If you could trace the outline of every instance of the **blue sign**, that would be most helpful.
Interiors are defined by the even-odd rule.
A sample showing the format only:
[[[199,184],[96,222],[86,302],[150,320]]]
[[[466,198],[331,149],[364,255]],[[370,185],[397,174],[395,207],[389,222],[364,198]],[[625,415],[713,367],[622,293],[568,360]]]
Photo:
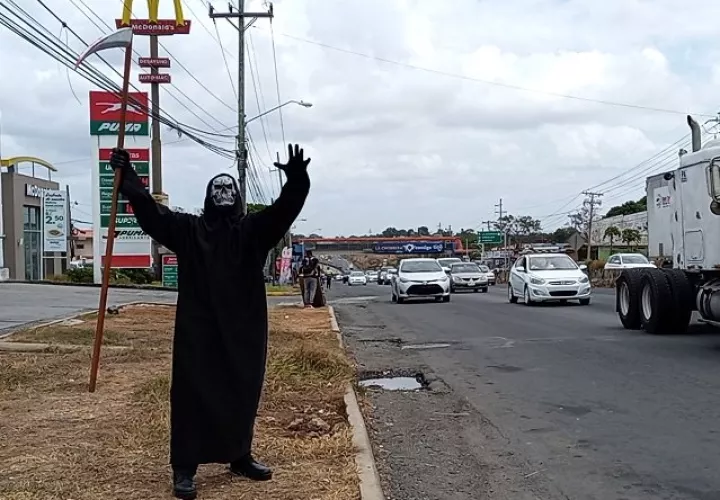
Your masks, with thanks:
[[[444,242],[421,242],[383,242],[375,243],[373,247],[373,253],[396,254],[417,254],[438,253],[442,253],[445,248]]]

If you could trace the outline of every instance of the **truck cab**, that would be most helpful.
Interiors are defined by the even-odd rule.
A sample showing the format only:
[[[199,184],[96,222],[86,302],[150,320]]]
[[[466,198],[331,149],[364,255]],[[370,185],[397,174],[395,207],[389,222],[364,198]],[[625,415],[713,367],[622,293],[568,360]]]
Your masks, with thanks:
[[[680,333],[687,330],[693,311],[698,311],[703,322],[720,325],[720,140],[713,139],[702,145],[700,127],[692,117],[688,116],[687,121],[691,129],[692,151],[680,150],[678,169],[647,178],[648,230],[649,253],[653,257],[665,258],[672,263],[671,268],[653,269],[624,269],[616,281],[616,308],[623,326],[628,329],[643,329],[650,333]]]

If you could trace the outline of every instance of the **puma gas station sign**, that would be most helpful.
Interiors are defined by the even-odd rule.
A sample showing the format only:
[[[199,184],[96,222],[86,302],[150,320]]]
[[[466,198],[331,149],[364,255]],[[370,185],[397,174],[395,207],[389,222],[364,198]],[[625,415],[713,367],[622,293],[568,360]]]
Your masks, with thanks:
[[[119,96],[111,92],[93,91],[90,95],[90,125],[92,162],[91,168],[93,199],[93,244],[94,282],[100,283],[110,219],[114,173],[109,163],[112,148],[116,146],[119,127],[121,102]],[[151,238],[141,230],[129,202],[120,195],[116,220],[115,241],[111,267],[116,268],[148,268],[152,266],[151,247]],[[126,148],[130,155],[131,163],[146,188],[150,188],[150,137],[147,112],[148,94],[144,92],[130,93],[129,107],[127,111]]]
[[[111,135],[115,136],[118,134],[121,111],[121,100],[119,95],[112,92],[98,91],[90,91],[90,135]],[[126,117],[126,135],[139,136],[149,136],[149,123],[147,111],[148,105],[148,94],[143,92],[130,93]]]

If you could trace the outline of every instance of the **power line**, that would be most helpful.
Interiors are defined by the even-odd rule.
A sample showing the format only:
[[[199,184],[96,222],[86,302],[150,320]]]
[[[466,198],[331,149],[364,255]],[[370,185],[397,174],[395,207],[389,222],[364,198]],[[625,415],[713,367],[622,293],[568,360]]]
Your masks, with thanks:
[[[279,81],[279,75],[277,62],[276,49],[272,19],[270,23],[270,28],[272,44],[272,51],[274,68],[276,89],[278,104],[278,108],[281,131],[282,135],[282,141],[284,146],[286,144],[284,124]]]
[[[415,65],[372,55],[323,43],[284,33],[278,34],[287,38],[339,52],[400,67],[463,80],[525,92],[551,96],[561,98],[587,102],[610,106],[673,114],[693,115],[707,117],[716,117],[716,115],[701,113],[694,113],[663,108],[625,103],[553,92],[529,88],[516,85],[478,78]]]

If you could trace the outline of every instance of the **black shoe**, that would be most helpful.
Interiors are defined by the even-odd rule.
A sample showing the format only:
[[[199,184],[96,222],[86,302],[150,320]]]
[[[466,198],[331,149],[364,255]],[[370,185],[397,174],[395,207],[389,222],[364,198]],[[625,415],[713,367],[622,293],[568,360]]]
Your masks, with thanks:
[[[174,471],[173,476],[173,492],[175,497],[182,500],[194,500],[197,496],[197,491],[194,476],[186,473]]]
[[[268,467],[254,460],[250,454],[245,457],[235,461],[230,464],[230,472],[233,474],[251,479],[257,481],[266,481],[272,479],[272,470]]]

